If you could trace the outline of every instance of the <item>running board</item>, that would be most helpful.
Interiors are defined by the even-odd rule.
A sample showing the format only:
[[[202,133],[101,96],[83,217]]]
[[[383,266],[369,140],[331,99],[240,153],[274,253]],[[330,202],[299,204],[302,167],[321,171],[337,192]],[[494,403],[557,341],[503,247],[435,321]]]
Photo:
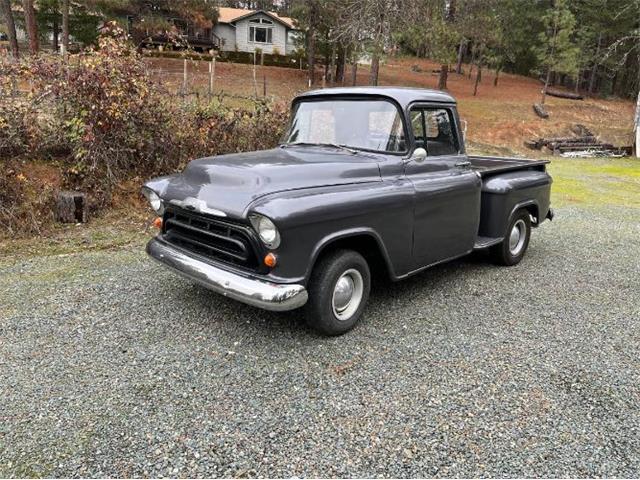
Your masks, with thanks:
[[[497,244],[503,241],[503,237],[488,237],[478,236],[474,246],[474,250],[484,249]]]

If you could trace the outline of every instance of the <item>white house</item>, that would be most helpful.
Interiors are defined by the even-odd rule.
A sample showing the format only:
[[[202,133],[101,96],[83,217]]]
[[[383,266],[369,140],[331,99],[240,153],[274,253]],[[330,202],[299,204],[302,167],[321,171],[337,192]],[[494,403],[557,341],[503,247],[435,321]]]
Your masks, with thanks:
[[[220,7],[218,22],[213,28],[213,33],[221,40],[221,51],[231,51],[252,52],[259,50],[267,54],[274,54],[289,55],[294,53],[296,48],[296,38],[301,32],[295,27],[294,20],[288,17],[282,17],[273,12],[261,10],[254,10]]]

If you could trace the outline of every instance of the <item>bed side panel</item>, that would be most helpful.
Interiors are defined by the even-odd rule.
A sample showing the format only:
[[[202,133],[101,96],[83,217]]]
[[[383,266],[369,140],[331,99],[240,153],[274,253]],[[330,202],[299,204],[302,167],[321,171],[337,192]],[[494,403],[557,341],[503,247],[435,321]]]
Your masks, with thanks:
[[[481,215],[479,231],[479,236],[494,237],[504,237],[511,215],[516,207],[527,206],[535,210],[538,223],[546,218],[549,207],[552,178],[545,171],[530,170],[524,170],[500,174],[484,179],[481,198]]]

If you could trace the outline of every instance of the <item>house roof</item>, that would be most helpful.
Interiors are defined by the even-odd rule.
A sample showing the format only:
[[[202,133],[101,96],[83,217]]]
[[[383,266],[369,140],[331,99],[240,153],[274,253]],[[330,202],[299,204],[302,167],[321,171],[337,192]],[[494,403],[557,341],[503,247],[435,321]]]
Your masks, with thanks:
[[[233,23],[246,17],[248,17],[258,13],[262,13],[268,16],[290,28],[295,28],[293,19],[292,18],[280,16],[276,13],[263,10],[253,10],[236,8],[220,7],[218,21],[220,23]]]
[[[450,95],[444,92],[437,90],[403,87],[392,87],[347,87],[329,88],[310,91],[301,94],[295,99],[298,100],[303,98],[314,97],[343,96],[351,95],[370,96],[385,97],[394,100],[404,109],[414,102],[420,101],[425,102],[432,102],[452,104],[456,103],[455,99]]]

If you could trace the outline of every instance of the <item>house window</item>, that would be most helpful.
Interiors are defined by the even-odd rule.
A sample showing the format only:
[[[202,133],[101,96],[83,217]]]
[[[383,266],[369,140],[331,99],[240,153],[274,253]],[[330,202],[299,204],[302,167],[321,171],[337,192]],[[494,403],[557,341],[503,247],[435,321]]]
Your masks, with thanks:
[[[250,20],[249,35],[249,42],[270,44],[273,43],[273,27],[272,29],[273,22],[265,19]]]

